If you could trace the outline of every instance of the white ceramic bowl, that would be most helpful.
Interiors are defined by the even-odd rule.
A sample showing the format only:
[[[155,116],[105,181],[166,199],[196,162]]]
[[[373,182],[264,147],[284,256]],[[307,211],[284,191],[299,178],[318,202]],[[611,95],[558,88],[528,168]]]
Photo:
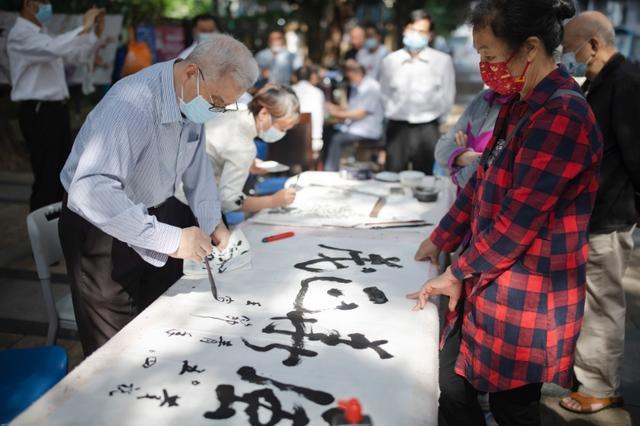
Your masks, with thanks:
[[[400,182],[404,185],[413,188],[419,186],[422,182],[422,181],[425,176],[424,172],[420,171],[406,170],[408,171],[403,171],[399,173],[400,178]]]

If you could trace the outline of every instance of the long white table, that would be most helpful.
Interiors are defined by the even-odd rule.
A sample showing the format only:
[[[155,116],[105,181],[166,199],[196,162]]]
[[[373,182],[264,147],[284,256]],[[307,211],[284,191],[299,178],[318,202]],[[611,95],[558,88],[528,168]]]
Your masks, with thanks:
[[[281,227],[246,223],[241,226],[251,244],[252,269],[215,276],[220,298],[213,300],[207,279],[182,278],[154,303],[14,421],[16,425],[199,424],[250,425],[275,424],[329,424],[339,400],[357,397],[376,425],[433,425],[437,424],[438,319],[436,307],[431,304],[422,312],[411,312],[412,303],[403,296],[437,273],[429,264],[413,261],[415,249],[430,228],[418,228],[406,233],[401,230],[373,230]],[[266,244],[260,242],[263,236],[294,230],[296,237]]]

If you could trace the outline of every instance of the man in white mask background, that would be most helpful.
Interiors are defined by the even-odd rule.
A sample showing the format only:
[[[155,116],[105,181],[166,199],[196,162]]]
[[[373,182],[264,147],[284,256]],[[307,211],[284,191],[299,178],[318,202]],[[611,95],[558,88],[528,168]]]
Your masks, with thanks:
[[[192,21],[192,33],[193,41],[191,45],[183,51],[182,51],[178,57],[182,59],[186,59],[199,43],[210,39],[212,35],[220,31],[216,18],[210,14],[201,14],[194,17]]]
[[[21,0],[20,13],[7,38],[7,50],[9,61],[11,81],[11,99],[19,104],[19,124],[30,155],[30,160],[34,176],[30,205],[31,211],[62,200],[63,192],[58,176],[71,149],[71,135],[69,111],[67,103],[69,96],[64,67],[64,63],[91,63],[95,47],[104,29],[104,9],[91,8],[83,15],[83,25],[58,36],[48,34],[45,24],[53,15],[53,6],[49,0]]]
[[[59,225],[60,236],[70,278],[74,309],[85,357],[101,346],[179,278],[182,273],[182,259],[201,260],[211,252],[214,243],[222,249],[226,246],[230,233],[221,222],[220,204],[215,181],[205,150],[204,123],[224,114],[257,79],[258,68],[249,50],[241,43],[227,35],[216,34],[199,44],[187,59],[158,63],[117,82],[88,116],[78,135],[60,178],[68,195],[63,204]],[[175,213],[179,202],[172,196],[181,181],[197,226],[184,225]]]
[[[450,111],[453,105],[456,91],[454,66],[450,56],[428,46],[432,35],[432,18],[425,10],[416,10],[411,13],[403,35],[403,47],[386,56],[383,61],[380,82],[387,121],[386,136],[387,150],[386,169],[396,172],[411,168],[432,174],[435,146],[440,136],[439,127],[440,122]]]
[[[640,68],[626,59],[616,48],[614,27],[606,16],[599,12],[589,11],[576,16],[565,25],[562,62],[575,77],[587,77],[582,87],[604,137],[603,156],[600,174],[600,184],[589,226],[589,254],[587,266],[587,289],[584,318],[576,349],[574,372],[579,384],[577,391],[561,401],[560,405],[569,410],[584,413],[590,413],[623,403],[620,387],[624,347],[626,304],[622,281],[633,247],[632,232],[640,216],[635,193],[640,193],[640,110],[637,103],[640,98]],[[639,282],[634,291],[640,291]]]

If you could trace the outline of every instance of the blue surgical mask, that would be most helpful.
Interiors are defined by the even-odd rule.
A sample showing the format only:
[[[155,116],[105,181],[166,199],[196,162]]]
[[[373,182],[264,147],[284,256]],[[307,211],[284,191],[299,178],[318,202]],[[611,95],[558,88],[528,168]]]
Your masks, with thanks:
[[[265,142],[270,143],[277,142],[285,136],[286,132],[279,129],[271,125],[268,129],[259,133],[259,137]],[[273,119],[270,117],[270,119],[273,124]]]
[[[364,47],[369,50],[374,50],[378,48],[379,44],[379,43],[378,39],[374,38],[367,38],[364,43]]]
[[[208,41],[212,37],[214,33],[212,32],[206,32],[202,33],[199,33],[197,37],[197,41],[198,43],[202,43]]]
[[[415,52],[419,51],[427,47],[429,41],[428,37],[419,33],[415,31],[407,31],[404,35],[403,40],[403,44],[406,49],[410,51]]]
[[[221,112],[210,111],[211,104],[204,99],[200,94],[199,89],[200,74],[196,79],[196,97],[187,103],[184,100],[183,85],[181,88],[181,95],[179,99],[181,112],[187,117],[187,119],[195,123],[203,124],[220,116]]]
[[[585,46],[587,42],[584,42],[579,48],[572,52],[567,52],[562,54],[560,61],[567,69],[570,74],[575,77],[585,77],[587,72],[588,62],[586,63],[578,62],[576,56],[577,53]]]
[[[39,4],[39,8],[38,11],[35,16],[39,22],[43,23],[47,21],[52,17],[53,13],[53,11],[52,4],[48,3],[49,4]]]

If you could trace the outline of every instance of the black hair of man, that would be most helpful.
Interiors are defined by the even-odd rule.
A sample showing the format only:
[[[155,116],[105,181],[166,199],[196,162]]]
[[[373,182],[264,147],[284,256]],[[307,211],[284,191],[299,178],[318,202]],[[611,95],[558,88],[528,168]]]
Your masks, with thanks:
[[[421,20],[428,20],[430,24],[430,30],[434,32],[435,24],[431,14],[427,11],[423,9],[418,9],[411,12],[408,20],[406,24],[407,25],[413,24]]]
[[[192,20],[192,27],[195,28],[200,21],[213,21],[217,30],[220,31],[220,28],[218,20],[214,15],[206,13],[202,14],[200,14],[195,16]]]
[[[299,68],[295,70],[295,75],[298,81],[308,81],[310,80],[312,75],[318,73],[318,68],[314,65],[304,65]]]

